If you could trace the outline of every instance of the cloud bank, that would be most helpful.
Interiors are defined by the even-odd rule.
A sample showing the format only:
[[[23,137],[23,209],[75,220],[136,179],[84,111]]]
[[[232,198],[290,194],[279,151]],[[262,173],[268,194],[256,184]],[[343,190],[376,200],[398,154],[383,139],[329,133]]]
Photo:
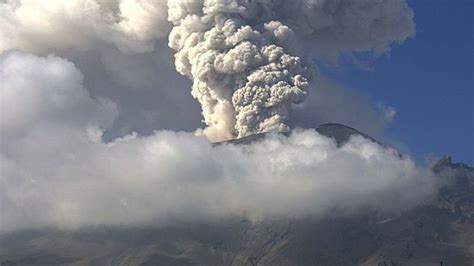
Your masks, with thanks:
[[[84,86],[82,73],[69,61],[55,56],[41,57],[21,52],[10,52],[0,56],[1,143],[0,208],[0,231],[5,232],[22,229],[54,226],[66,229],[99,225],[146,225],[161,226],[178,221],[210,221],[223,218],[240,217],[255,220],[268,218],[322,216],[334,211],[343,214],[351,214],[361,209],[371,209],[381,213],[391,213],[405,210],[422,202],[436,191],[437,183],[431,172],[416,166],[410,158],[399,156],[395,150],[382,147],[361,137],[354,137],[339,149],[334,141],[311,130],[294,130],[290,136],[271,135],[260,142],[245,146],[227,145],[213,146],[204,138],[186,132],[158,131],[145,137],[132,134],[106,142],[101,136],[119,114],[116,104],[104,99],[93,99]]]

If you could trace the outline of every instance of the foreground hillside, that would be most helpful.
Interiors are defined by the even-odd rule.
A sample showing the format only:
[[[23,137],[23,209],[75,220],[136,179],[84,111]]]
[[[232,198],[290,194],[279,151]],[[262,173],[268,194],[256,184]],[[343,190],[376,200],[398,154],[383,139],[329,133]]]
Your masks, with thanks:
[[[385,217],[369,211],[361,211],[358,215],[342,217],[336,214],[323,218],[312,217],[290,220],[268,220],[258,223],[252,223],[246,220],[231,219],[210,224],[183,224],[155,229],[106,227],[84,229],[73,232],[66,232],[54,229],[23,231],[0,236],[0,262],[1,266],[12,265],[378,265],[382,266],[397,265],[439,265],[441,260],[446,265],[473,265],[474,259],[474,169],[466,165],[453,163],[449,157],[445,157],[432,167],[445,182],[437,196],[417,208],[395,216]],[[332,137],[341,144],[354,134],[363,134],[353,129],[335,124],[326,124],[317,129],[321,134]],[[233,142],[237,144],[245,144],[256,140],[262,136],[253,136]]]

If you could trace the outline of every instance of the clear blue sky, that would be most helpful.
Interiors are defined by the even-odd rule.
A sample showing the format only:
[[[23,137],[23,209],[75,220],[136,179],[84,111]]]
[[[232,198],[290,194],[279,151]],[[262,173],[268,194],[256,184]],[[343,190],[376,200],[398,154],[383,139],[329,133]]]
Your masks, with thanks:
[[[444,154],[452,155],[454,161],[467,163],[474,167],[474,104],[473,63],[474,59],[473,24],[474,0],[408,0],[408,4],[414,9],[417,34],[401,46],[395,45],[389,56],[385,56],[376,61],[372,71],[350,68],[326,73],[346,86],[355,88],[367,95],[374,102],[381,102],[394,107],[398,112],[393,124],[385,131],[388,137],[404,143],[416,159],[422,162],[427,155],[440,156]]]

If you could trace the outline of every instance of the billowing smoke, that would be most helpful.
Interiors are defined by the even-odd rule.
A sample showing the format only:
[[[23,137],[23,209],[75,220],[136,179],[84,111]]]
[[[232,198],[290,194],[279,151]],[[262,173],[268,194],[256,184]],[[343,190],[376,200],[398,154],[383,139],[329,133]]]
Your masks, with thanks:
[[[230,0],[198,0],[196,1],[169,1],[169,19],[174,25],[169,38],[170,47],[176,50],[176,65],[177,71],[193,80],[192,94],[201,104],[204,121],[207,126],[203,133],[211,139],[223,139],[235,136],[240,137],[273,130],[287,131],[291,104],[303,102],[308,90],[309,74],[300,57],[290,53],[301,47],[316,44],[322,42],[331,49],[330,55],[337,55],[338,51],[365,50],[373,49],[379,52],[386,50],[392,41],[401,42],[413,33],[412,20],[413,14],[403,1],[382,1],[376,2],[342,1]],[[380,12],[387,11],[402,15],[397,17],[385,16],[379,24],[403,24],[386,30],[371,25],[380,17]],[[364,12],[361,17],[347,12],[360,12]]]
[[[237,137],[273,130],[287,131],[291,105],[302,102],[308,93],[309,71],[304,65],[301,58],[290,53],[308,44],[324,42],[326,47],[331,49],[330,55],[337,55],[337,51],[374,49],[379,52],[386,50],[392,41],[402,41],[413,33],[412,20],[413,15],[403,1],[384,1],[391,3],[386,5],[369,2],[362,4],[355,1],[273,1],[263,0],[251,1],[243,0],[201,1],[170,1],[168,15],[174,26],[169,38],[170,47],[176,50],[176,67],[179,72],[193,80],[192,94],[200,102],[205,123],[208,127],[202,132],[209,138],[215,140]],[[401,26],[389,28],[390,32],[382,32],[371,25],[380,15],[380,10],[404,14],[396,17]],[[355,16],[347,11],[364,11],[364,16]],[[319,51],[315,51],[304,53],[310,55]],[[382,34],[389,37],[376,38]],[[359,32],[367,33],[359,36]]]
[[[308,74],[299,57],[290,55],[286,50],[294,37],[293,31],[287,26],[278,21],[267,20],[259,21],[261,14],[265,9],[256,2],[248,1],[169,1],[169,18],[175,25],[170,35],[170,47],[176,50],[176,69],[193,80],[192,94],[201,104],[204,121],[208,127],[202,132],[208,137],[215,140],[237,137],[242,137],[252,134],[274,130],[288,131],[287,121],[291,104],[300,102],[305,98],[308,85]],[[268,15],[263,13],[264,20]]]
[[[256,220],[272,217],[290,217],[321,216],[330,213],[352,214],[362,208],[384,213],[403,211],[422,202],[436,191],[437,182],[430,171],[419,167],[408,157],[400,157],[395,151],[360,137],[355,137],[342,147],[311,129],[295,129],[287,137],[275,134],[249,145],[211,145],[207,139],[192,132],[201,126],[198,107],[189,95],[189,81],[174,71],[172,53],[178,71],[192,80],[192,94],[201,105],[205,127],[199,133],[210,139],[228,139],[265,131],[286,131],[290,125],[317,125],[320,121],[343,122],[362,126],[361,130],[383,127],[385,120],[374,114],[369,102],[350,97],[343,88],[334,89],[321,82],[315,84],[311,60],[316,57],[335,61],[340,54],[369,51],[378,54],[388,51],[392,43],[400,43],[414,34],[413,13],[403,0],[342,0],[338,1],[230,0],[145,0],[56,0],[0,0],[0,232],[45,226],[68,228],[102,224],[125,225],[163,225],[175,221],[190,221],[240,217]],[[297,105],[296,119],[292,119],[291,106],[303,102],[309,94],[308,101]]]

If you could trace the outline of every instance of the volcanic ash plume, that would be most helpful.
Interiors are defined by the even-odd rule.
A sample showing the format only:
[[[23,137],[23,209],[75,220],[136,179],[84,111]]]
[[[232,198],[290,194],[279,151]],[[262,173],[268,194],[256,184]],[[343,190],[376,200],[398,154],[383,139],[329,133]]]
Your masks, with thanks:
[[[174,25],[169,37],[169,45],[176,51],[175,60],[177,71],[193,80],[192,95],[201,103],[204,123],[208,126],[201,132],[212,140],[217,140],[241,137],[260,132],[275,131],[285,131],[289,129],[286,123],[289,117],[290,107],[293,103],[301,103],[307,94],[308,82],[308,72],[300,58],[287,52],[294,34],[290,28],[278,21],[272,21],[269,12],[256,2],[231,0],[223,1],[177,1],[168,1],[168,11],[169,19]]]

